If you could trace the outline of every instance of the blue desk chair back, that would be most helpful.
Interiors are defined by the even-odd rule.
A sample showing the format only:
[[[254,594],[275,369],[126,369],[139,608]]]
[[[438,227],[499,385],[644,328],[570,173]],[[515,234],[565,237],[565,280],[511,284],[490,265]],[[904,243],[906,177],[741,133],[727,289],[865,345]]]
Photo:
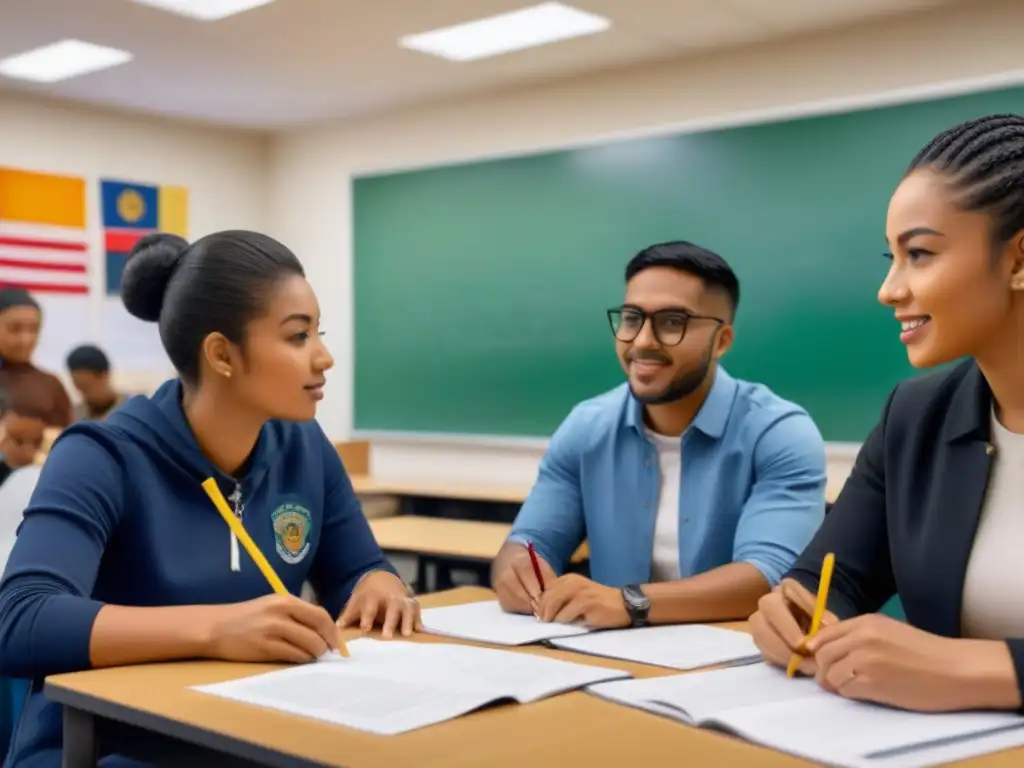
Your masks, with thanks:
[[[0,678],[0,755],[6,755],[18,721],[27,698],[30,687],[30,681],[10,678]],[[0,762],[0,767],[6,762],[6,758]]]

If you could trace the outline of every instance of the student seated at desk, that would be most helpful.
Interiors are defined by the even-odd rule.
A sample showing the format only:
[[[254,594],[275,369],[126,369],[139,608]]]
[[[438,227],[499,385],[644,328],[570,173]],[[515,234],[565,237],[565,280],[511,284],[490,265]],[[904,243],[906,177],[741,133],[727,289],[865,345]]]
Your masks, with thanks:
[[[75,423],[58,438],[42,471],[0,584],[0,675],[34,680],[9,756],[8,768],[59,766],[61,758],[61,709],[43,696],[43,678],[50,674],[101,667],[202,657],[251,662],[307,662],[338,646],[338,622],[410,633],[419,626],[419,609],[375,542],[337,453],[313,418],[332,359],[319,335],[319,305],[295,255],[269,236],[235,230],[206,236],[192,245],[170,235],[147,235],[135,248],[124,271],[122,297],[129,312],[143,320],[159,322],[161,340],[180,377],[164,384],[152,398],[134,397],[105,420]],[[249,533],[291,594],[298,595],[305,579],[313,584],[325,607],[270,593],[266,578],[236,540],[200,484],[213,476]]]
[[[76,347],[67,355],[66,365],[74,386],[83,401],[74,408],[75,421],[104,419],[127,400],[127,395],[115,390],[111,382],[111,369],[108,357],[99,347],[89,344]]]
[[[894,311],[911,364],[926,368],[969,357],[957,366],[898,384],[886,402],[879,422],[863,444],[852,473],[820,530],[779,588],[764,598],[749,624],[766,660],[784,667],[802,644],[826,552],[836,556],[825,624],[802,652],[801,671],[840,695],[913,710],[1020,709],[1024,684],[1024,351],[1024,115],[1004,115],[972,120],[941,133],[917,155],[889,203],[886,233],[893,261],[878,299]],[[897,592],[904,607],[907,623],[874,612]]]
[[[807,412],[760,385],[734,379],[717,363],[732,344],[740,284],[722,257],[686,241],[649,246],[627,265],[625,303],[608,314],[628,383],[577,406],[554,434],[535,484],[494,564],[492,578],[501,606],[512,612],[533,612],[546,621],[571,622],[580,619],[597,628],[746,618],[791,565],[823,519],[826,457],[822,437]],[[593,581],[572,573],[556,578],[586,536]],[[534,544],[546,584],[543,591],[534,575],[526,544]]]
[[[18,399],[11,393],[0,391],[0,484],[4,483],[15,470],[32,465],[43,444],[46,427],[43,415],[36,411],[33,403]]]

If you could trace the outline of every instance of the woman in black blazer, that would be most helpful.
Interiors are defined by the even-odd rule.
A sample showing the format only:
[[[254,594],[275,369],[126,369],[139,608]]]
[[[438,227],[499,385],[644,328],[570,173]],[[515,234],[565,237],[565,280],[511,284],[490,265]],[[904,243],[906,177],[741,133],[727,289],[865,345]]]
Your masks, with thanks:
[[[1019,709],[1024,697],[1024,115],[1000,115],[973,120],[943,132],[917,155],[890,201],[886,229],[893,264],[879,292],[879,301],[894,310],[913,366],[928,367],[967,358],[955,367],[901,383],[889,396],[880,420],[862,446],[851,475],[820,529],[780,586],[762,599],[749,625],[767,662],[786,667],[794,650],[804,656],[800,670],[839,695],[915,710]],[[824,555],[836,554],[826,620],[815,638],[803,645]],[[875,613],[897,591],[905,609],[907,623]]]

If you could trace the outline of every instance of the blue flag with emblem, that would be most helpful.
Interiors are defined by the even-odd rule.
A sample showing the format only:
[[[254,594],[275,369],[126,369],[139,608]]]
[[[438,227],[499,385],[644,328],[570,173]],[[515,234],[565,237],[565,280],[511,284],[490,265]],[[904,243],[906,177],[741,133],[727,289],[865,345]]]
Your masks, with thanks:
[[[147,234],[158,231],[187,237],[187,190],[180,187],[161,186],[105,179],[100,181],[100,191],[106,260],[107,294],[112,295],[119,293],[121,278],[127,257],[138,240]]]

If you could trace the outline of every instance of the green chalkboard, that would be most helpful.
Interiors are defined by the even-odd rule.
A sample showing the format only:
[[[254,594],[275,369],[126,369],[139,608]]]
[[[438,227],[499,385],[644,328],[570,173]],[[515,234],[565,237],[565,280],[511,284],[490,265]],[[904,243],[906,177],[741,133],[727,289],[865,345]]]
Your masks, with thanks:
[[[739,274],[742,290],[735,345],[724,362],[734,376],[759,381],[807,408],[828,441],[860,441],[868,434],[892,385],[912,374],[891,313],[874,298],[886,271],[884,231],[888,199],[915,152],[939,130],[965,119],[993,112],[1024,112],[1024,87],[858,112],[729,129],[620,142],[537,155],[358,178],[354,182],[355,426],[360,430],[548,436],[575,403],[622,382],[604,310],[622,301],[624,265],[632,254],[653,242],[686,238],[721,253]]]

